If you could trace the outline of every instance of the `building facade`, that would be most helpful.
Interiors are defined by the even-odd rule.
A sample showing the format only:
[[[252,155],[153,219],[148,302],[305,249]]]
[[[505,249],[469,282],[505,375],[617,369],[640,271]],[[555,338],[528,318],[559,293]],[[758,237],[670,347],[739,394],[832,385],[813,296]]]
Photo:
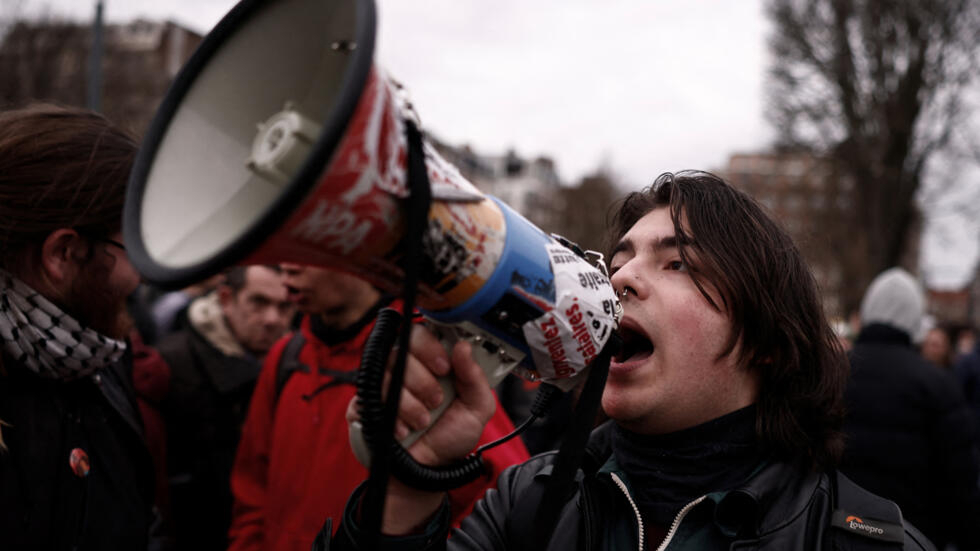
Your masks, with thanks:
[[[483,192],[500,199],[516,211],[547,232],[555,231],[564,208],[561,182],[553,161],[545,156],[526,160],[512,150],[503,155],[488,155],[478,154],[468,146],[453,146],[429,135],[429,140],[440,154],[459,169],[461,174]]]
[[[858,291],[858,298],[863,291],[849,288],[849,274],[861,267],[861,261],[848,254],[847,247],[841,247],[843,240],[859,238],[855,236],[848,237],[846,229],[853,203],[854,181],[839,176],[831,162],[805,151],[785,152],[743,153],[731,155],[726,167],[718,172],[731,184],[752,196],[787,230],[807,260],[822,292],[826,311],[833,318],[840,320],[848,318],[848,294]]]
[[[110,119],[138,136],[143,135],[174,77],[201,41],[202,36],[173,22],[154,22],[139,20],[126,24],[105,26],[103,36],[101,111]],[[92,28],[86,24],[51,21],[20,21],[11,26],[0,44],[0,108],[12,108],[36,101],[47,101],[76,106],[87,106],[88,61],[92,44]]]

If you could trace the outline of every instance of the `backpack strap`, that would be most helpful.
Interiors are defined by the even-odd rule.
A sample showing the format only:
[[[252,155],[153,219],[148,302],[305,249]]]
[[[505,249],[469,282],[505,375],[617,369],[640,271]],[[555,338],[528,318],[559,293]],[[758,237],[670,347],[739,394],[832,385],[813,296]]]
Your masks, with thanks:
[[[903,549],[905,540],[905,526],[900,509],[895,503],[863,489],[837,470],[830,474],[834,495],[834,510],[831,520],[832,531],[831,538],[834,543],[834,549],[848,550],[869,549],[882,549],[883,542],[896,549]]]
[[[356,385],[357,377],[357,371],[339,371],[321,367],[317,369],[318,374],[330,376],[332,378],[319,386],[309,393],[302,396],[302,399],[308,402],[312,400],[316,395],[325,390],[334,386],[345,384]]]
[[[513,506],[508,515],[506,523],[509,545],[516,551],[531,551],[535,549],[533,540],[529,535],[535,534],[536,530],[534,519],[545,493],[547,481],[551,476],[535,476],[532,481],[521,493],[518,499],[514,500]]]
[[[305,339],[301,332],[297,331],[292,336],[284,348],[277,364],[276,381],[275,403],[277,403],[282,391],[290,377],[297,371],[309,373],[311,368],[299,361],[299,356],[302,349],[305,345]]]
[[[509,548],[519,551],[536,551],[543,548],[540,540],[527,536],[538,534],[541,529],[538,525],[538,512],[542,505],[554,470],[549,473],[540,473],[534,476],[531,482],[514,501],[506,522]],[[614,423],[610,420],[592,431],[585,448],[580,467],[585,480],[580,484],[583,500],[588,500],[587,495],[597,491],[595,485],[588,482],[608,459],[611,452],[608,443]],[[547,535],[550,536],[558,519],[550,519],[551,524],[547,529]],[[551,506],[560,510],[565,503],[556,503]],[[597,533],[595,526],[590,526],[593,533]]]
[[[300,332],[295,332],[284,348],[277,365],[275,402],[277,402],[289,378],[296,372],[311,373],[311,368],[299,360],[300,353],[305,344],[305,339]],[[357,371],[343,371],[320,367],[316,371],[321,375],[326,375],[332,378],[311,392],[302,396],[304,400],[309,401],[322,391],[337,385],[346,384],[352,385],[356,384]]]

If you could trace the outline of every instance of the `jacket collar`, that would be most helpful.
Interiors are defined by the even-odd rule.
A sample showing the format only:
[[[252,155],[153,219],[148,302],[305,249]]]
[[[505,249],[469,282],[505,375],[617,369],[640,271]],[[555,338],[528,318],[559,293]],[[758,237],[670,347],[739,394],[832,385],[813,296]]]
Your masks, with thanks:
[[[189,343],[194,354],[201,360],[200,364],[205,375],[220,394],[227,394],[255,381],[259,374],[262,365],[258,360],[249,355],[240,357],[225,354],[223,350],[219,350],[207,336],[199,332],[195,327],[191,325]]]
[[[358,320],[348,327],[341,329],[334,329],[326,326],[318,315],[307,315],[304,324],[308,323],[309,336],[315,337],[319,341],[329,346],[333,346],[352,341],[361,334],[367,326],[373,323],[380,309],[389,306],[401,310],[401,301],[396,301],[391,295],[384,295],[365,312]]]
[[[793,521],[809,504],[813,495],[817,490],[823,475],[783,462],[772,462],[762,467],[758,472],[739,487],[716,497],[715,521],[722,530],[730,535],[749,536],[757,536],[772,532]]]
[[[138,408],[135,392],[132,385],[132,369],[133,355],[131,345],[127,347],[121,361],[111,364],[92,377],[93,380],[101,393],[112,407],[135,433],[142,437],[144,433],[142,418]]]
[[[188,317],[191,327],[213,347],[220,351],[223,355],[240,358],[250,356],[234,336],[225,318],[217,291],[212,292],[193,301],[188,308]]]
[[[823,475],[786,462],[766,462],[742,484],[733,489],[709,494],[708,499],[715,504],[714,521],[721,531],[731,537],[755,537],[777,530],[797,517],[808,505],[819,486]],[[586,449],[582,468],[587,472],[619,470],[612,455],[611,442],[614,421],[608,421],[593,431]],[[620,473],[628,483],[626,474]]]
[[[913,345],[909,334],[890,325],[879,323],[872,323],[863,327],[858,335],[855,344],[877,343],[890,344],[897,344],[907,346]]]

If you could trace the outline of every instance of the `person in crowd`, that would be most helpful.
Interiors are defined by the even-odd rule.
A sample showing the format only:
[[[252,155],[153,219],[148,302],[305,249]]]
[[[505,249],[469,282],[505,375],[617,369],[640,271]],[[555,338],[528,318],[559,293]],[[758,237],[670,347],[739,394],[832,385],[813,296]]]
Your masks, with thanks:
[[[188,286],[182,289],[162,293],[149,303],[147,307],[147,313],[152,325],[154,341],[184,328],[188,326],[187,310],[191,302],[197,298],[212,292],[224,279],[224,273],[218,273],[206,279]]]
[[[230,475],[241,431],[263,359],[273,344],[286,333],[295,308],[287,295],[278,266],[251,265],[232,267],[213,291],[192,301],[187,312],[188,326],[162,339],[156,347],[172,370],[169,388],[162,407],[168,432],[168,465],[173,523],[177,546],[182,549],[225,549],[231,518],[232,497],[230,487]]]
[[[846,321],[842,320],[837,320],[831,325],[836,335],[839,344],[842,350],[845,352],[849,351],[853,345],[853,338],[856,334],[856,330],[852,330],[850,320]]]
[[[612,221],[611,282],[625,310],[617,332],[624,345],[612,361],[600,403],[610,420],[595,431],[577,480],[557,505],[554,525],[520,521],[538,510],[528,505],[551,476],[557,453],[544,453],[505,473],[448,541],[444,496],[407,487],[391,478],[382,528],[383,544],[392,548],[517,549],[792,549],[929,548],[927,540],[911,525],[905,525],[893,504],[865,491],[833,470],[844,446],[840,430],[847,362],[824,315],[815,281],[789,236],[749,197],[710,173],[689,171],[659,176],[649,189],[628,194]],[[417,399],[402,403],[402,416],[435,389],[434,376],[454,371],[456,384],[455,415],[444,414],[408,451],[427,465],[450,462],[468,452],[494,407],[484,375],[461,342],[449,354],[427,331],[416,327],[405,381]],[[354,493],[333,543],[338,549],[357,548],[361,490]],[[352,400],[347,419],[358,417]],[[840,508],[855,518],[837,515]]]
[[[980,344],[973,344],[973,328],[967,328],[960,332],[969,334],[972,347],[958,357],[954,365],[953,370],[961,386],[966,400],[972,411],[975,423],[980,427]]]
[[[880,273],[866,291],[861,307],[862,329],[850,354],[851,375],[846,392],[847,415],[845,429],[848,439],[841,470],[860,485],[896,502],[905,516],[940,548],[946,543],[953,542],[962,550],[980,548],[980,534],[975,527],[980,514],[980,491],[977,484],[980,465],[974,422],[951,373],[936,369],[918,355],[911,339],[921,326],[924,314],[925,298],[921,285],[907,272],[897,267]]]
[[[167,549],[172,547],[173,525],[167,467],[167,442],[166,427],[162,412],[162,404],[169,390],[171,374],[169,366],[155,348],[144,343],[138,330],[134,328],[129,334],[129,349],[125,358],[131,356],[132,367],[131,372],[132,382],[138,408],[143,422],[144,438],[153,461],[154,473],[154,504],[160,514],[165,531]],[[128,310],[132,313],[131,301]]]
[[[970,325],[960,325],[956,330],[954,334],[955,352],[956,362],[964,356],[973,352],[977,345],[976,330]]]
[[[924,337],[920,346],[920,353],[922,357],[937,367],[947,370],[952,370],[954,355],[949,331],[944,326],[938,325],[931,328],[926,332]]]
[[[137,289],[127,297],[127,309],[133,321],[134,330],[139,334],[142,344],[151,347],[155,344],[157,338],[157,334],[156,324],[150,309],[150,296],[153,291],[152,287],[144,282],[141,282]]]
[[[236,551],[309,549],[328,516],[339,520],[349,493],[368,473],[356,460],[350,448],[345,417],[346,406],[355,393],[354,378],[366,340],[381,307],[400,305],[365,281],[339,271],[283,263],[284,280],[290,296],[305,315],[299,331],[276,344],[265,361],[249,410],[231,479],[235,501],[229,549]],[[486,453],[492,473],[451,494],[452,508],[461,517],[494,481],[503,469],[529,457],[520,439],[514,439]],[[488,443],[511,432],[514,427],[500,408],[480,440]]]
[[[134,140],[99,114],[78,109],[38,104],[0,114],[0,413],[3,447],[0,451],[0,531],[4,549],[144,549],[161,541],[155,537],[153,465],[143,438],[143,425],[134,395],[125,339],[131,326],[126,310],[126,299],[141,279],[130,263],[120,234],[125,185],[138,148]]]

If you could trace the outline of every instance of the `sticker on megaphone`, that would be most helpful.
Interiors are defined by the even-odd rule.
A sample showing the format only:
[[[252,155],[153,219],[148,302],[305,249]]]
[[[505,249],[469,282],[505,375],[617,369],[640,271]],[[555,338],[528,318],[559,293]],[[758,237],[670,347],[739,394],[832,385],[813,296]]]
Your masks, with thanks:
[[[539,293],[528,293],[529,281],[518,281],[509,291],[539,308],[541,314],[521,324],[523,338],[521,346],[514,346],[509,338],[485,324],[466,319],[445,323],[430,319],[426,323],[443,344],[449,354],[458,340],[470,341],[474,361],[482,367],[491,387],[496,387],[511,370],[527,379],[553,385],[564,391],[570,390],[577,384],[617,327],[621,311],[613,289],[606,274],[566,247],[552,240],[538,250],[540,255],[546,256],[552,277],[545,285],[541,279],[534,287]],[[359,421],[351,424],[350,442],[356,456],[365,465],[370,464],[370,453],[362,435],[363,427]],[[443,391],[443,401],[430,411],[430,426],[436,422],[455,397],[451,376],[437,379]],[[399,443],[407,448],[426,432],[429,427],[412,432]],[[498,319],[505,311],[498,308],[495,315],[481,318]]]

